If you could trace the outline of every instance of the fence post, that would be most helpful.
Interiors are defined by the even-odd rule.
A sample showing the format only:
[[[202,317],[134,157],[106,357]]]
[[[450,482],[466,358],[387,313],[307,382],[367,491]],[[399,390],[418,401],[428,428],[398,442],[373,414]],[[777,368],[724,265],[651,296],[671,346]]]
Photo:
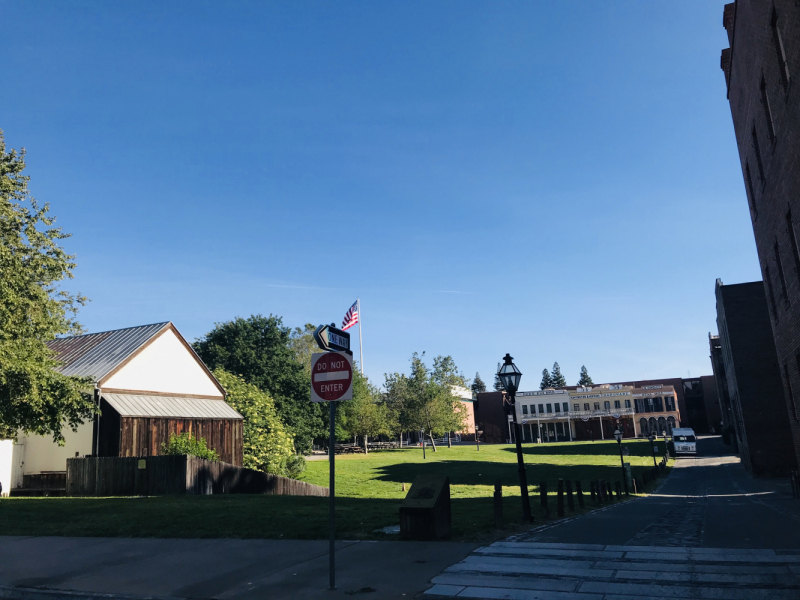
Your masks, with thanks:
[[[617,499],[618,500],[620,500],[622,496],[621,491],[621,484],[618,480],[615,483],[615,488]]]
[[[590,499],[593,504],[597,501],[596,494],[596,485],[595,481],[590,481]]]
[[[575,508],[573,493],[571,480],[566,480],[565,485],[566,483],[567,505],[570,512],[574,512]]]
[[[558,479],[557,486],[557,517],[564,517],[564,483],[563,479]]]
[[[549,518],[549,513],[547,491],[547,483],[543,480],[540,484],[540,497],[542,512],[544,518]]]
[[[576,490],[578,499],[578,503],[580,508],[584,508],[584,498],[580,481],[576,480],[575,484],[576,486]]]
[[[495,528],[502,528],[503,524],[503,508],[502,489],[501,480],[496,480],[494,488],[494,522]]]

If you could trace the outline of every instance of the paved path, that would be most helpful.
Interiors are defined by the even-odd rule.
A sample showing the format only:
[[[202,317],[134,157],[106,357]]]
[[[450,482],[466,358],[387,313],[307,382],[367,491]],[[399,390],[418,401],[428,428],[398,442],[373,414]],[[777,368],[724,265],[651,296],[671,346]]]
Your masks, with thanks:
[[[477,550],[433,579],[425,597],[494,598],[555,600],[660,599],[769,600],[800,599],[800,541],[800,502],[793,500],[786,482],[750,479],[736,458],[727,454],[718,437],[700,440],[698,458],[681,459],[655,495],[616,505],[552,526],[533,530]]]
[[[0,598],[5,597],[3,587],[26,588],[122,594],[137,597],[149,596],[187,598],[247,599],[365,598],[409,599],[429,586],[429,580],[447,566],[467,556],[478,544],[407,542],[338,542],[337,547],[337,592],[328,591],[328,541],[306,540],[166,539],[43,537],[8,537],[0,537]]]

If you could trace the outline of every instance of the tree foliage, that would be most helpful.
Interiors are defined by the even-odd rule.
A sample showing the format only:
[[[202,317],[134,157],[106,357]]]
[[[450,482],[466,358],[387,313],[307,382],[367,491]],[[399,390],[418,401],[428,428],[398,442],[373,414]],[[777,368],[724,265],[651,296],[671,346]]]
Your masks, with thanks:
[[[194,456],[203,459],[215,461],[219,459],[217,452],[208,448],[205,438],[194,438],[190,432],[185,432],[179,435],[172,434],[169,439],[169,443],[161,443],[161,455]]]
[[[353,375],[353,399],[340,403],[340,412],[337,416],[343,430],[347,432],[348,437],[356,436],[364,438],[365,446],[369,437],[376,437],[382,435],[390,435],[397,431],[395,416],[377,388],[370,383],[368,379],[355,369]]]
[[[293,462],[295,453],[293,437],[288,431],[279,417],[273,400],[269,394],[246,382],[240,377],[219,368],[213,372],[227,392],[226,402],[244,417],[243,428],[243,463],[245,467],[283,476],[295,477],[299,474]]]
[[[493,387],[495,391],[504,391],[505,388],[503,386],[499,376],[500,366],[498,362],[496,371],[494,376],[494,380]]]
[[[23,175],[25,151],[6,150],[3,134],[0,130],[0,437],[15,435],[18,430],[38,435],[52,435],[55,441],[63,444],[62,427],[67,426],[74,429],[93,414],[94,406],[90,395],[83,392],[90,383],[86,379],[64,376],[55,371],[58,365],[45,343],[59,336],[82,333],[76,318],[78,307],[87,300],[79,295],[72,295],[60,288],[60,282],[73,276],[74,256],[67,254],[59,243],[70,236],[54,225],[56,219],[49,215],[49,204],[40,205],[28,192],[29,176]]]
[[[566,387],[567,384],[565,379],[561,372],[559,364],[555,362],[552,369],[551,376],[551,387],[556,388],[561,388]]]
[[[482,393],[486,393],[486,385],[480,377],[479,373],[476,372],[476,375],[470,387],[474,394]]]
[[[584,386],[593,385],[593,381],[589,375],[587,370],[585,366],[582,366],[580,372],[580,377],[577,385]]]
[[[310,378],[311,372],[311,362],[312,354],[321,352],[313,336],[317,327],[309,322],[302,327],[295,327],[290,334],[289,345],[296,359],[304,368]]]
[[[540,385],[540,389],[542,390],[553,387],[552,383],[552,379],[549,371],[545,368],[542,373],[542,379]]]
[[[439,356],[434,359],[433,368],[429,370],[423,361],[424,354],[413,353],[411,360],[411,370],[408,375],[397,373],[385,375],[385,384],[387,403],[396,416],[396,421],[401,431],[423,430],[430,435],[442,435],[448,432],[466,430],[466,413],[460,400],[454,393],[454,386],[466,386],[466,380],[458,371],[451,356]]]
[[[309,452],[315,437],[324,436],[324,425],[321,406],[310,401],[310,372],[301,365],[292,346],[292,330],[284,326],[281,317],[254,315],[246,319],[238,317],[230,322],[216,323],[213,330],[193,345],[195,349],[206,364],[213,369],[221,368],[240,377],[245,381],[268,393],[274,400],[278,414],[292,435],[298,452]]]

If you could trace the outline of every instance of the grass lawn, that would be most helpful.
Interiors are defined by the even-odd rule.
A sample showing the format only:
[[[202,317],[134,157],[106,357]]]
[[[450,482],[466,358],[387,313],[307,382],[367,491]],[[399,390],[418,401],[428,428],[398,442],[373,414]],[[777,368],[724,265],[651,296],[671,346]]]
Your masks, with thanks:
[[[183,496],[136,498],[12,498],[0,500],[0,535],[64,535],[87,536],[284,538],[315,539],[327,537],[328,498],[232,495],[228,496]],[[450,476],[452,505],[453,540],[486,540],[522,528],[515,450],[513,445],[481,445],[479,452],[473,444],[427,451],[426,461],[418,448],[336,457],[337,533],[338,539],[391,539],[396,538],[373,530],[398,523],[398,509],[409,485],[419,474],[438,473]],[[539,482],[547,481],[551,518],[555,518],[557,479],[581,480],[585,492],[586,510],[593,508],[589,500],[589,481],[601,478],[611,482],[622,479],[617,442],[613,442],[561,443],[523,446],[532,506],[537,523],[544,522],[539,500]],[[633,440],[624,443],[635,476],[653,465],[649,442]],[[501,532],[493,529],[493,490],[498,479],[503,485],[505,528]],[[311,461],[301,479],[325,487],[328,483],[328,461]]]

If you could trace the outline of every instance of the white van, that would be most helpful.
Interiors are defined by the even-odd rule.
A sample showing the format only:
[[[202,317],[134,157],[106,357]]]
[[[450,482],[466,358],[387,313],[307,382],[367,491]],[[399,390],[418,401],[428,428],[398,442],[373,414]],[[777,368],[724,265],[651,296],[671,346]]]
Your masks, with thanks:
[[[696,439],[695,432],[690,428],[673,428],[672,433],[672,439],[674,446],[674,451],[676,455],[696,455]]]

